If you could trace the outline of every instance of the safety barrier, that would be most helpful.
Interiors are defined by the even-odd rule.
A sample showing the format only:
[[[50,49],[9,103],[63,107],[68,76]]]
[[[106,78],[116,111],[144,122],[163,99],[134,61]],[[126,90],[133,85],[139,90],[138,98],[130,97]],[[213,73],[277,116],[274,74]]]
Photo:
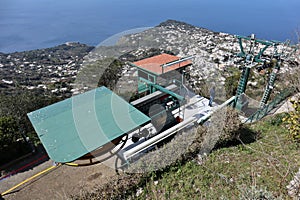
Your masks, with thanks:
[[[266,116],[267,114],[275,108],[284,100],[293,93],[294,90],[291,88],[290,88],[283,91],[276,96],[273,101],[272,101],[261,109],[257,111],[244,122],[245,123],[251,123],[259,120]]]
[[[187,127],[197,123],[197,124],[201,124],[208,120],[212,115],[212,114],[221,109],[227,106],[232,104],[235,100],[236,98],[237,97],[233,96],[222,104],[217,107],[214,111],[198,119],[194,117],[191,117],[178,124],[163,132],[157,135],[127,151],[122,155],[124,155],[124,159],[127,160],[140,153],[144,151],[154,145],[175,134]]]

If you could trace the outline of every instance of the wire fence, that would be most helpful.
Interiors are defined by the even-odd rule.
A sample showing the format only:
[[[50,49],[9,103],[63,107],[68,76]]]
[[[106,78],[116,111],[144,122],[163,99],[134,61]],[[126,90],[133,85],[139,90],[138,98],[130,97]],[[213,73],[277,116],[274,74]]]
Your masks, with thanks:
[[[284,100],[292,94],[294,90],[291,88],[284,90],[277,95],[271,102],[263,107],[264,108],[259,109],[248,118],[245,122],[246,123],[251,123],[259,120],[266,116],[269,113],[275,108]]]

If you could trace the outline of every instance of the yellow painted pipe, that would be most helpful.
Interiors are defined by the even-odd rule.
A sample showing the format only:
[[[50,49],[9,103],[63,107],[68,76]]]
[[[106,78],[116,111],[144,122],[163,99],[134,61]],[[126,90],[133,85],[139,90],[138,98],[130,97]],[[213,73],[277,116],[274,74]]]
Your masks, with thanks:
[[[80,165],[76,163],[64,163],[65,165],[72,166],[76,167]]]
[[[2,193],[1,192],[1,196],[3,196],[11,192],[22,185],[41,175],[55,168],[56,167],[58,166],[52,166],[46,169],[41,172],[38,173],[29,178],[18,184],[6,191]]]

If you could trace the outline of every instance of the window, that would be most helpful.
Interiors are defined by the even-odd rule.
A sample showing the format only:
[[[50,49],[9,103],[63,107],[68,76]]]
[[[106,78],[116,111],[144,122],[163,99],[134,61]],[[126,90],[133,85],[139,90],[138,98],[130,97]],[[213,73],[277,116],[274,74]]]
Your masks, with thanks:
[[[143,71],[139,70],[138,71],[138,75],[140,78],[144,78],[144,79],[148,80],[148,74]]]

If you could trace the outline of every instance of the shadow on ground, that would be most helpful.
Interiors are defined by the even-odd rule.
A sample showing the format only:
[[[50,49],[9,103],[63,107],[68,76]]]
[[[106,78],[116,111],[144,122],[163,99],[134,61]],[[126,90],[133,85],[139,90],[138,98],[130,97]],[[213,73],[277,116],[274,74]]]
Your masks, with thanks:
[[[219,149],[222,148],[226,148],[236,146],[242,144],[248,144],[252,143],[256,141],[260,138],[260,134],[259,132],[255,132],[247,127],[242,127],[233,134],[237,136],[233,139],[229,140],[225,140],[218,143],[217,144],[213,150]]]

